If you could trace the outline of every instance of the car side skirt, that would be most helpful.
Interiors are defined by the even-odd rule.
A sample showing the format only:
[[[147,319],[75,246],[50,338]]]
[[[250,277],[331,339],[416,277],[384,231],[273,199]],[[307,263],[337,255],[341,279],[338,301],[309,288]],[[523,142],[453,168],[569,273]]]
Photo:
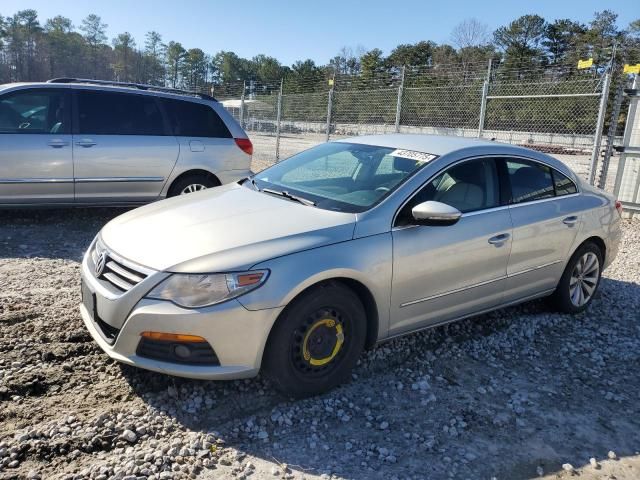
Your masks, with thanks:
[[[426,330],[442,326],[447,324],[482,315],[489,312],[516,305],[529,301],[551,295],[556,289],[549,289],[541,292],[498,305],[493,307],[450,319],[430,324],[411,330],[392,335],[378,340],[375,345],[379,345],[396,338]]]

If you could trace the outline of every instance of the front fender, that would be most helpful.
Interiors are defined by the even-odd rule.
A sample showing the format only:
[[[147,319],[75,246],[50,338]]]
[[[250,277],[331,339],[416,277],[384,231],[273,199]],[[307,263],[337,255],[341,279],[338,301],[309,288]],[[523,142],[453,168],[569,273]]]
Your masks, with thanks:
[[[392,241],[390,232],[343,242],[276,258],[254,265],[251,269],[268,269],[271,275],[262,287],[237,299],[247,310],[257,310],[282,307],[287,305],[306,289],[322,281],[339,278],[345,278],[357,281],[367,288],[374,298],[378,312],[378,340],[388,335],[390,297],[392,274]]]

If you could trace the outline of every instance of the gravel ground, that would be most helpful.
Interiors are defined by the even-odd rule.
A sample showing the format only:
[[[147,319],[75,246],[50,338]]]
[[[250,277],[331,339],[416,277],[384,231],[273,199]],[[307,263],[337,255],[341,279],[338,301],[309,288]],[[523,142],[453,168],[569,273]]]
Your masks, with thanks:
[[[600,293],[588,312],[574,317],[550,312],[541,300],[387,342],[363,355],[350,383],[317,398],[291,402],[277,395],[262,378],[231,382],[208,382],[177,379],[116,364],[99,350],[83,327],[79,312],[79,264],[82,253],[100,227],[122,209],[19,211],[0,213],[0,479],[19,478],[112,479],[225,478],[336,478],[512,479],[529,478],[640,479],[640,255],[640,221],[626,221],[620,256],[606,272]]]

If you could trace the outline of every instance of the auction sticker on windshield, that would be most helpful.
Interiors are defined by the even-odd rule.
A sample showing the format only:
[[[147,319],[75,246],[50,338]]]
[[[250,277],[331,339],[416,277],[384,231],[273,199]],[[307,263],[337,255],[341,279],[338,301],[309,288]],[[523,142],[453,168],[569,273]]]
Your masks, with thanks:
[[[392,152],[389,155],[396,157],[400,157],[421,162],[427,162],[431,161],[437,157],[436,155],[416,151],[401,149],[397,149]]]

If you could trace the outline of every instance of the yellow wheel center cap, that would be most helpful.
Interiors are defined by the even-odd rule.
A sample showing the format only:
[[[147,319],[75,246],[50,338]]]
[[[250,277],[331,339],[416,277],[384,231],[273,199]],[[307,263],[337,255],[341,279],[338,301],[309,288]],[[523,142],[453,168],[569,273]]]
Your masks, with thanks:
[[[309,329],[305,335],[303,343],[303,358],[313,366],[322,366],[333,360],[339,352],[344,342],[344,335],[342,325],[337,323],[333,318],[325,318],[314,323]],[[329,342],[335,342],[329,354],[320,358],[315,357],[310,350],[315,350],[314,347],[317,346],[326,351]]]

